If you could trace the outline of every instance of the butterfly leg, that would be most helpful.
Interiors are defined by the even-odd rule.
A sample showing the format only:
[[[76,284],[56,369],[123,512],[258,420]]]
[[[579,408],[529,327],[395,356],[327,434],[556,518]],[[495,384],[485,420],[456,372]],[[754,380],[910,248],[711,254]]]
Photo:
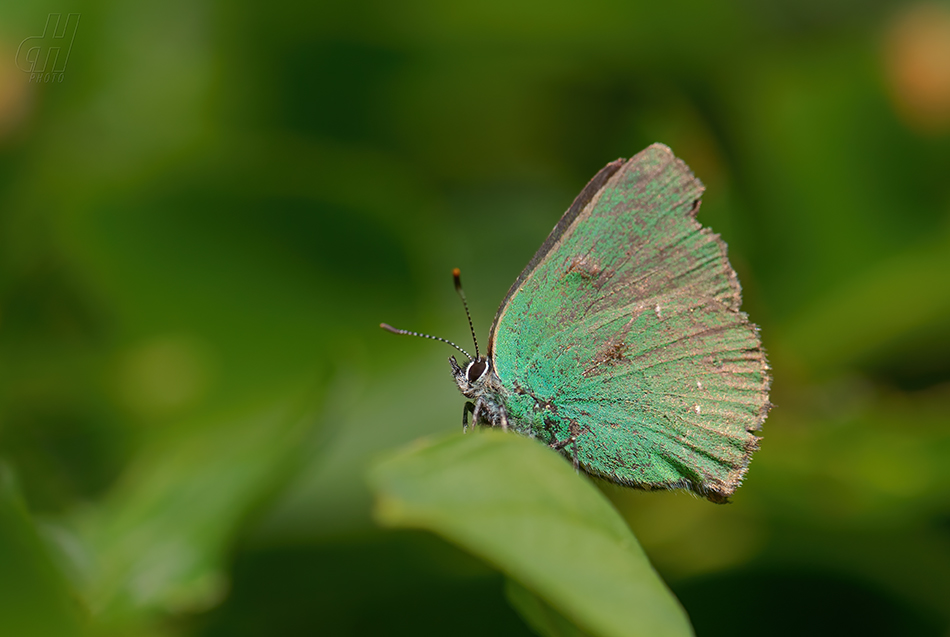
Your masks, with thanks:
[[[463,428],[463,432],[466,432],[468,428],[467,418],[470,411],[473,415],[472,427],[474,427],[476,423],[474,418],[475,406],[472,402],[466,402],[463,406],[462,424]]]
[[[573,466],[575,471],[579,471],[579,465],[577,441],[576,435],[571,435],[570,437],[562,441],[557,441],[548,445],[554,450],[559,451],[572,444],[573,458]]]
[[[569,444],[576,443],[576,437],[572,436],[562,441],[556,441],[548,445],[553,449],[559,451],[563,449],[569,445]]]
[[[499,411],[500,419],[500,423],[503,431],[508,431],[508,422],[506,410],[502,404]]]
[[[479,420],[482,416],[484,409],[481,399],[477,399],[474,404],[471,408],[472,418],[472,428],[473,430],[478,426]],[[472,402],[467,404],[472,405]]]

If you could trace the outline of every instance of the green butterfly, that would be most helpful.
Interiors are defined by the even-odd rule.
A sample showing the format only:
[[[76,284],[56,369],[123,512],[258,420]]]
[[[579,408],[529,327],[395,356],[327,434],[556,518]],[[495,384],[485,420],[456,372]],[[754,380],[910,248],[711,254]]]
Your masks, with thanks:
[[[760,428],[768,413],[769,368],[757,329],[740,310],[741,288],[728,259],[725,242],[695,220],[704,186],[665,145],[654,144],[629,160],[609,163],[586,185],[510,289],[496,314],[489,339],[487,356],[471,356],[447,340],[381,325],[390,331],[447,341],[470,359],[463,367],[451,356],[452,373],[467,402],[463,414],[463,428],[470,413],[473,423],[502,427],[542,441],[571,458],[577,468],[614,483],[643,489],[686,488],[715,502],[725,502],[740,484],[760,440],[752,433]],[[461,291],[457,269],[456,288]]]

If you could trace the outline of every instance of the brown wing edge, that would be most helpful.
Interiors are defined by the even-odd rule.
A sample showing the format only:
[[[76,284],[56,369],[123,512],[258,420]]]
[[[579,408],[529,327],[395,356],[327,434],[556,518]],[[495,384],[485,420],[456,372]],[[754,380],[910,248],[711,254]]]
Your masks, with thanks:
[[[720,299],[726,310],[737,314],[742,327],[749,329],[754,335],[757,346],[747,351],[758,355],[763,376],[763,391],[765,398],[754,419],[745,429],[749,435],[745,442],[744,451],[740,463],[736,465],[725,480],[710,480],[700,474],[695,479],[685,478],[668,483],[648,485],[627,483],[621,483],[625,486],[645,490],[660,490],[683,489],[688,490],[716,504],[731,504],[730,498],[741,485],[755,451],[759,449],[761,438],[753,432],[760,431],[773,405],[768,398],[772,382],[771,368],[767,359],[767,354],[762,344],[759,327],[748,320],[748,315],[740,310],[741,302],[741,287],[737,275],[728,258],[728,246],[720,236],[697,222],[701,232],[715,242],[720,251],[723,266],[733,292],[728,298]],[[694,221],[701,202],[697,199],[691,212]],[[598,479],[611,479],[607,476],[597,475]]]
[[[510,299],[535,268],[543,259],[585,208],[595,197],[615,174],[628,163],[633,162],[653,151],[658,151],[668,156],[669,161],[697,184],[701,195],[706,188],[684,161],[675,156],[669,147],[661,143],[654,143],[629,159],[620,158],[609,163],[596,174],[581,191],[550,233],[535,254],[510,287],[499,307],[493,320],[488,341],[488,356],[491,357],[494,343],[494,335],[501,317]],[[694,220],[699,208],[699,200],[698,196],[690,212]],[[731,280],[735,282],[734,288],[738,289],[738,281],[730,266]]]
[[[753,332],[757,346],[750,351],[755,352],[760,360],[763,377],[763,386],[764,400],[753,422],[745,430],[750,434],[746,442],[742,460],[729,475],[725,481],[705,481],[700,484],[689,484],[687,488],[715,503],[722,504],[730,503],[729,499],[741,484],[755,451],[759,449],[761,438],[753,433],[761,429],[773,405],[768,398],[772,382],[771,368],[768,362],[767,354],[762,344],[759,327],[748,320],[748,315],[740,310],[742,300],[741,295],[741,287],[737,275],[728,258],[728,246],[720,236],[703,227],[700,232],[707,232],[719,248],[723,264],[733,292],[728,309],[738,314],[741,324]],[[699,207],[698,201],[692,214],[694,219]]]
[[[763,375],[763,391],[765,399],[754,419],[745,429],[749,435],[740,464],[736,465],[725,480],[712,481],[699,476],[700,480],[682,479],[669,484],[653,485],[625,485],[637,488],[656,489],[686,489],[715,503],[722,504],[730,503],[729,499],[741,484],[755,451],[759,449],[761,438],[753,433],[761,429],[773,405],[768,399],[772,381],[771,370],[765,349],[762,345],[759,327],[748,320],[748,315],[740,310],[742,300],[741,293],[741,285],[728,257],[728,246],[717,233],[699,223],[696,219],[702,201],[697,197],[690,212],[699,232],[709,237],[719,248],[723,267],[732,293],[726,298],[718,299],[725,304],[727,309],[737,314],[743,327],[750,329],[754,334],[758,346],[748,351],[758,354]],[[654,144],[669,153],[680,169],[698,182],[702,190],[706,189],[684,161],[674,155],[668,147]]]
[[[587,184],[554,227],[544,242],[512,284],[498,308],[491,326],[491,332],[488,336],[488,357],[492,355],[491,351],[495,341],[495,330],[498,326],[498,321],[515,292],[548,253],[574,221],[584,208],[624,164],[626,160],[621,157],[611,162],[599,170]]]
[[[604,186],[609,179],[624,165],[626,159],[621,158],[609,163],[593,177],[577,196],[569,208],[562,216],[535,254],[510,287],[499,307],[493,320],[489,340],[489,349],[488,356],[491,358],[494,341],[494,335],[500,318],[507,304],[516,291],[557,242],[587,205]]]

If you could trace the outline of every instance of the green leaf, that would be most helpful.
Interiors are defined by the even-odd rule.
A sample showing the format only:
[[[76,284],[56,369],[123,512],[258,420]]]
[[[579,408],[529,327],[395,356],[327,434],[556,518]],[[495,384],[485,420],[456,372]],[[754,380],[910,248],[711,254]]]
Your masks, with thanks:
[[[300,397],[297,388],[280,397],[249,404],[229,418],[227,414],[194,423],[192,429],[147,448],[118,487],[79,523],[95,564],[84,590],[97,626],[106,634],[113,630],[132,632],[141,621],[162,612],[177,614],[203,610],[216,604],[226,592],[228,583],[224,569],[226,552],[246,515],[295,463],[296,453],[313,419],[312,399]]]
[[[11,471],[5,466],[0,464],[0,634],[21,637],[67,637],[80,634],[79,603],[70,597],[69,589],[47,553],[16,490]]]
[[[559,455],[533,440],[501,432],[485,431],[467,435],[458,434],[402,452],[375,465],[369,479],[377,497],[376,518],[382,525],[430,530],[489,562],[536,595],[584,632],[595,637],[636,636],[660,637],[693,634],[685,612],[651,566],[635,537],[615,509],[589,480],[577,474]],[[530,610],[525,617],[534,626],[537,622],[538,614]],[[516,601],[515,607],[523,611],[529,604]]]
[[[506,597],[511,605],[519,612],[522,617],[535,632],[544,637],[587,637],[580,630],[544,601],[516,581],[506,578],[505,591]]]

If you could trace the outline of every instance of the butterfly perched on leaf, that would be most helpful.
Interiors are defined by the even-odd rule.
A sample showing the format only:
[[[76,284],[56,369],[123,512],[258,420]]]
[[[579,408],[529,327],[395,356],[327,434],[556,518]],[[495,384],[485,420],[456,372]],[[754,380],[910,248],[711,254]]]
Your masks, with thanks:
[[[450,357],[454,377],[467,402],[463,414],[463,428],[470,413],[473,424],[504,428],[537,439],[560,451],[586,473],[623,485],[645,489],[686,488],[715,502],[725,502],[739,486],[760,439],[754,435],[768,414],[769,366],[756,328],[740,310],[741,288],[727,257],[725,242],[695,220],[704,186],[665,145],[654,144],[630,159],[610,162],[587,184],[512,285],[494,318],[486,355],[469,357],[463,366]],[[382,324],[392,332],[418,335]],[[455,286],[461,292],[457,269]]]

